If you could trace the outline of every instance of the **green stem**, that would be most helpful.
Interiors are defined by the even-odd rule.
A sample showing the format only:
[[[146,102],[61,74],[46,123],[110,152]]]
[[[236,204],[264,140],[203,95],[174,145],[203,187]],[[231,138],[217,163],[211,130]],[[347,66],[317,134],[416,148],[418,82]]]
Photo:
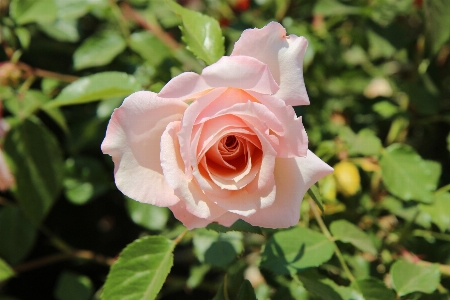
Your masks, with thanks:
[[[314,215],[317,222],[323,233],[334,245],[334,247],[335,253],[344,271],[348,278],[351,282],[356,284],[356,286],[359,291],[359,287],[354,276],[353,275],[347,265],[344,258],[337,245],[334,238],[327,228],[312,199],[309,199],[309,202]]]
[[[190,230],[186,229],[176,237],[173,241],[176,246],[182,239],[183,239],[187,232],[190,232],[188,231]]]
[[[224,277],[223,288],[224,296],[225,300],[230,300],[227,288],[228,282],[227,274],[226,273]]]

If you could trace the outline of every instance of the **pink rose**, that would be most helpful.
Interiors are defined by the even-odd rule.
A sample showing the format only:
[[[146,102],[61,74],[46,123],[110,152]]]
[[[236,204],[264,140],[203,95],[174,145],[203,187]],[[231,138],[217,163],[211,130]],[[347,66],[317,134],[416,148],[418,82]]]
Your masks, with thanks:
[[[272,22],[263,28],[245,30],[235,46],[232,54],[205,68],[201,75],[190,72],[183,73],[171,80],[158,94],[142,91],[130,95],[112,115],[101,150],[112,156],[115,166],[115,181],[118,188],[126,195],[138,201],[164,207],[169,207],[177,219],[189,228],[203,227],[213,221],[228,227],[240,218],[253,225],[273,228],[293,226],[298,222],[300,206],[303,196],[310,186],[333,170],[329,166],[308,150],[308,141],[301,117],[297,118],[291,105],[309,105],[302,72],[302,60],[307,47],[307,39],[293,35],[286,36],[286,30],[278,23]]]

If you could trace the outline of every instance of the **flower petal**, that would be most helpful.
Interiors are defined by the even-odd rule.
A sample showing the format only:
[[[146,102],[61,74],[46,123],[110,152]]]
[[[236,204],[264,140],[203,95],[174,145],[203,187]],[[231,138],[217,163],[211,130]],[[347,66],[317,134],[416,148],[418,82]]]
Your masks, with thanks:
[[[177,135],[181,122],[177,121],[169,124],[162,135],[161,142],[161,151],[160,156],[162,169],[168,185],[174,190],[175,195],[179,197],[184,203],[186,210],[197,217],[210,220],[217,218],[225,213],[226,211],[214,203],[204,194],[195,181],[190,181],[183,171],[184,168],[183,161],[179,153],[179,145]]]
[[[333,171],[333,169],[325,163],[309,150],[306,157],[284,158],[277,158],[275,165],[275,180],[277,188],[277,194],[274,203],[269,207],[262,209],[247,217],[241,217],[242,219],[255,226],[259,226],[269,228],[286,228],[294,225],[298,223],[300,215],[300,205],[304,195],[311,185]]]
[[[250,56],[255,58],[268,65],[269,69],[276,81],[279,85],[280,89],[274,96],[284,100],[289,105],[309,105],[309,100],[303,78],[303,59],[308,43],[304,37],[298,37],[294,35],[286,36],[286,31],[280,23],[272,22],[261,29],[248,29],[243,32],[240,38],[236,43],[231,56]]]
[[[176,204],[172,206],[168,207],[173,213],[176,219],[177,219],[182,222],[184,226],[185,226],[190,230],[196,228],[201,228],[205,227],[213,221],[210,220],[197,217],[189,212],[186,208],[186,204],[182,201],[181,201]]]
[[[267,65],[252,57],[244,56],[235,56],[231,57],[224,56],[220,60],[204,69],[201,75],[191,72],[182,73],[169,81],[157,95],[164,98],[178,98],[183,101],[200,96],[202,92],[207,91],[213,88],[225,87],[238,88],[257,92],[265,94],[275,94],[279,89],[278,85],[275,81]]]
[[[176,204],[180,200],[174,194],[173,189],[168,186],[162,172],[161,163],[159,157],[161,136],[168,124],[173,121],[180,120],[187,106],[182,101],[161,99],[155,93],[141,91],[133,94],[126,98],[121,107],[115,110],[108,125],[106,135],[101,147],[103,153],[108,154],[112,157],[115,165],[115,181],[119,190],[129,197],[138,201],[164,207]]]

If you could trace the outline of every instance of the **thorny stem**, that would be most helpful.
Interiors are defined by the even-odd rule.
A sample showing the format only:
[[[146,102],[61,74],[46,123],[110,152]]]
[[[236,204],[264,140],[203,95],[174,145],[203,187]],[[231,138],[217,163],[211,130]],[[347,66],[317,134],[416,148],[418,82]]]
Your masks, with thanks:
[[[343,256],[338,247],[335,241],[335,240],[327,228],[320,215],[312,199],[309,199],[310,206],[312,210],[316,220],[323,233],[334,245],[334,247],[335,253],[344,271],[348,278],[351,282],[356,284],[357,288],[359,289],[355,278],[348,267]]]

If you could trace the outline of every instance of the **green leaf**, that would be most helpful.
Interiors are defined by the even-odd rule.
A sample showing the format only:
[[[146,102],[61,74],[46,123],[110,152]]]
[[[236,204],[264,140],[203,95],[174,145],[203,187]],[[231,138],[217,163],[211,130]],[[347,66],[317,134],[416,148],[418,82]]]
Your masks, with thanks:
[[[43,220],[55,201],[62,187],[63,171],[63,163],[61,150],[57,141],[53,134],[45,128],[42,124],[38,124],[29,120],[25,120],[24,122],[12,128],[6,137],[4,145],[4,149],[12,163],[12,171],[16,180],[16,184],[12,189],[23,210],[35,224],[39,224]]]
[[[361,8],[352,6],[345,5],[336,0],[318,0],[314,7],[313,14],[324,15],[322,16],[343,15],[358,14],[361,12]]]
[[[377,255],[377,250],[373,242],[367,234],[358,227],[351,223],[343,219],[332,222],[330,226],[330,230],[334,238],[346,243],[350,243],[362,251],[369,253],[373,255]]]
[[[450,0],[435,0],[431,1],[423,1],[423,7],[425,14],[425,26],[426,42],[432,54],[436,54],[438,52],[445,42],[449,40],[450,36]]]
[[[31,37],[30,31],[27,28],[23,27],[19,27],[14,30],[16,35],[19,40],[20,44],[23,49],[28,49],[30,43]]]
[[[97,3],[100,1],[80,0],[54,0],[56,4],[58,9],[57,14],[58,18],[65,20],[74,20],[79,18],[83,16],[88,13],[92,6],[94,6],[96,1]]]
[[[405,145],[394,144],[385,149],[380,161],[383,182],[388,190],[396,196],[404,200],[409,200],[414,199],[426,203],[431,203],[433,200],[433,192],[436,188],[441,172],[441,165],[432,161],[425,161],[415,152],[413,148]]]
[[[397,106],[388,101],[382,101],[375,103],[372,107],[372,109],[385,119],[389,118],[400,112],[400,108]]]
[[[55,298],[59,300],[88,300],[92,298],[93,290],[93,285],[89,277],[70,272],[63,272],[60,276],[57,283],[54,293]]]
[[[238,257],[236,256],[243,251],[243,245],[242,241],[243,237],[242,233],[236,232],[218,233],[214,231],[205,229],[196,229],[193,239],[194,251],[199,261],[209,264],[216,267],[225,268]]]
[[[56,99],[48,103],[47,107],[54,107],[66,105],[80,104],[99,100],[101,99],[117,97],[124,97],[134,92],[141,90],[141,87],[133,76],[120,72],[104,72],[84,77],[72,83],[63,89]]]
[[[193,289],[200,285],[203,281],[204,277],[209,271],[212,268],[208,265],[204,264],[200,265],[191,266],[189,276],[186,281],[186,286],[191,289]]]
[[[218,21],[213,18],[191,10],[186,9],[172,1],[168,2],[168,3],[172,10],[182,18],[182,26],[180,26],[183,35],[182,38],[187,45],[187,49],[189,50],[200,59],[204,61],[209,65],[213,64],[223,56],[225,51],[224,48],[224,38]]]
[[[365,300],[381,300],[379,299],[388,300],[395,300],[396,296],[394,292],[388,288],[386,286],[383,282],[375,278],[367,278],[363,279],[360,279],[353,283],[352,282],[352,287],[359,289],[363,295]]]
[[[70,158],[66,160],[65,165],[64,192],[67,199],[74,204],[81,205],[96,197],[97,197],[105,192],[109,189],[109,183],[107,174],[102,165],[98,160],[87,157],[80,157],[78,158]]]
[[[64,42],[75,42],[79,40],[79,35],[77,27],[77,23],[76,20],[57,19],[54,23],[50,23],[39,24],[40,29],[49,36],[59,41]]]
[[[168,208],[156,206],[144,203],[141,203],[132,199],[126,197],[126,204],[129,216],[130,216],[134,223],[138,224],[145,228],[152,230],[163,230],[169,218],[170,212]]]
[[[2,259],[0,257],[0,283],[14,276],[15,274],[14,270]]]
[[[427,266],[423,266],[399,260],[392,265],[390,273],[391,273],[393,286],[396,291],[401,296],[414,292],[432,293],[436,289],[440,282],[440,274],[439,267],[435,264]]]
[[[77,48],[73,56],[74,62],[74,68],[78,70],[90,67],[101,66],[108,64],[119,54],[126,48],[126,43],[120,34],[114,31],[108,31],[97,35],[90,37],[83,42],[81,46]]]
[[[161,64],[164,60],[164,59],[168,57],[170,53],[170,49],[151,33],[147,31],[142,31],[133,33],[130,37],[130,48],[152,64],[154,66]]]
[[[278,274],[294,274],[305,269],[318,266],[327,261],[332,257],[334,250],[334,244],[323,235],[319,233],[303,227],[295,227],[288,230],[278,232],[268,239],[263,251],[260,266],[270,270]]]
[[[254,226],[240,219],[239,219],[229,227],[226,227],[221,225],[217,223],[210,223],[206,228],[210,230],[213,230],[220,233],[232,231],[236,231],[243,232],[251,233],[262,234],[261,228],[256,226]]]
[[[308,190],[308,193],[317,205],[321,211],[323,213],[324,213],[324,209],[322,204],[322,200],[320,194],[317,184],[313,184]]]
[[[374,155],[378,155],[382,148],[382,144],[379,138],[375,134],[372,130],[368,129],[361,129],[355,137],[349,144],[349,154],[361,154],[365,156]]]
[[[110,300],[135,299],[151,300],[155,299],[172,267],[173,263],[173,253],[175,243],[161,236],[148,236],[137,240],[127,246],[120,254],[118,259],[112,267],[105,283],[102,298]]]
[[[37,232],[36,228],[22,212],[19,207],[10,206],[6,206],[0,209],[0,242],[0,256],[13,265],[15,265],[23,260],[29,252],[33,246],[37,236]]]
[[[224,284],[224,282],[223,281],[220,285],[216,294],[212,300],[227,300],[227,297],[225,297]]]
[[[11,97],[6,99],[4,103],[6,108],[13,114],[23,119],[24,119],[31,115],[39,109],[45,103],[49,101],[49,97],[38,90],[29,90],[22,94],[22,98],[20,100],[16,97]]]
[[[445,232],[450,226],[450,193],[443,193],[445,194],[440,194],[435,197],[435,202],[430,205],[421,204],[420,209],[421,211],[429,214],[433,223],[437,225],[441,232]]]
[[[50,23],[54,21],[56,17],[57,11],[57,7],[54,0],[12,0],[10,3],[10,15],[17,23],[21,25],[28,23],[36,22],[41,23]]]
[[[417,224],[428,229],[431,225],[431,216],[426,213],[421,211],[418,204],[410,202],[406,203],[399,200],[391,196],[386,196],[381,203],[381,206],[389,211],[393,214],[411,222],[413,221]]]
[[[254,289],[253,288],[250,282],[246,279],[241,285],[239,289],[238,294],[236,299],[239,300],[257,300]]]

